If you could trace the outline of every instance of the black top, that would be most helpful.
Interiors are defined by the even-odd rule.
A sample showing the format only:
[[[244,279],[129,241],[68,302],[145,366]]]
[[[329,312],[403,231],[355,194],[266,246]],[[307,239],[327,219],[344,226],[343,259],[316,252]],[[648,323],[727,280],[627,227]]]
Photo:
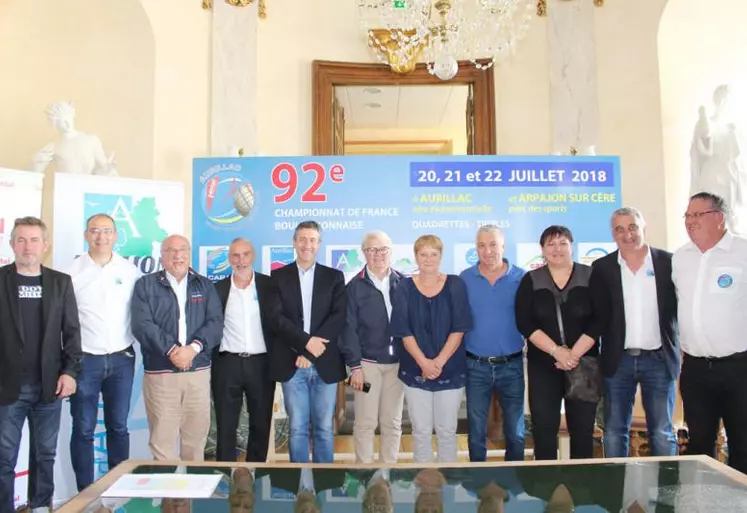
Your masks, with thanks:
[[[322,381],[328,384],[340,382],[346,378],[345,363],[340,350],[338,339],[345,325],[347,312],[347,298],[344,276],[341,271],[317,263],[315,264],[312,296],[310,334],[304,331],[304,325],[302,295],[298,267],[295,262],[272,271],[271,275],[275,282],[279,294],[280,308],[279,314],[283,328],[276,338],[271,357],[270,377],[276,381],[283,382],[290,380],[296,371],[295,363],[298,355],[302,355],[311,361]],[[304,348],[312,336],[317,336],[328,340],[325,351],[316,359]]]
[[[22,377],[23,383],[35,384],[39,382],[40,376],[40,361],[39,357],[42,337],[41,327],[42,321],[42,292],[41,275],[33,276],[18,274],[16,278],[17,282],[18,301],[21,320],[23,324],[24,342],[24,351]]]
[[[41,272],[41,285],[43,290],[41,301],[41,317],[38,327],[40,331],[41,342],[37,357],[39,368],[39,382],[42,388],[42,402],[51,402],[57,399],[56,391],[58,379],[62,373],[75,379],[79,372],[82,358],[79,317],[71,277],[66,274],[42,267]],[[26,328],[19,298],[19,276],[13,263],[0,268],[0,405],[7,405],[16,401],[19,395],[23,378],[23,361],[27,343]]]
[[[546,265],[531,271],[524,276],[517,292],[516,301],[516,316],[517,326],[522,335],[527,338],[537,330],[541,330],[560,346],[563,342],[558,321],[556,307],[556,296],[560,301],[561,318],[563,322],[565,344],[571,348],[584,333],[598,341],[586,354],[590,356],[599,355],[599,345],[590,291],[588,286],[592,268],[575,262],[567,285],[561,289],[555,284]],[[527,355],[529,361],[554,363],[554,358],[530,343]]]

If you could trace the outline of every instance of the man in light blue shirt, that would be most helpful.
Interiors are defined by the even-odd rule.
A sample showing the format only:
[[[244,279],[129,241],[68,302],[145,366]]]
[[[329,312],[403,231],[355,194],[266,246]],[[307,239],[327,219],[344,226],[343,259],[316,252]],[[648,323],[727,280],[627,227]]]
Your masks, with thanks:
[[[515,324],[515,295],[525,271],[504,260],[505,246],[504,235],[496,225],[486,225],[479,228],[476,238],[476,245],[479,261],[476,265],[463,271],[460,275],[466,286],[473,319],[473,329],[464,335],[468,367],[466,389],[468,420],[468,448],[471,461],[487,461],[487,431],[488,417],[493,391],[498,395],[503,417],[506,446],[505,461],[520,461],[524,459],[525,438],[524,421],[524,392],[525,388],[523,355],[524,341]]]

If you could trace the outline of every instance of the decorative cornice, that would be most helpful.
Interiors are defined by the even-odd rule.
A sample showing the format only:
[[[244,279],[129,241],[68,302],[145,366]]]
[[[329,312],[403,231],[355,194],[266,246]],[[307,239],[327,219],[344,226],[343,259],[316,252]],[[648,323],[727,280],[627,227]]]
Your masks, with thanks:
[[[249,6],[254,3],[255,0],[225,0],[227,4],[237,7],[245,7]],[[264,20],[267,16],[266,0],[258,0],[258,17]],[[213,4],[213,0],[202,0],[202,8],[205,10],[212,10]]]

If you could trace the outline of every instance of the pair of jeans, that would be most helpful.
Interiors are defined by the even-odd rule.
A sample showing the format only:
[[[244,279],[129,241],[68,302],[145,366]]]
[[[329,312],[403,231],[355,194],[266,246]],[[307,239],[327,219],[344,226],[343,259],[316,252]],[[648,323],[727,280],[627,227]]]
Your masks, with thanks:
[[[333,423],[337,394],[337,383],[328,384],[324,382],[318,374],[315,367],[297,368],[293,376],[287,381],[282,383],[285,407],[288,415],[290,424],[289,451],[290,461],[304,463],[309,462],[309,444],[310,430],[313,437],[312,454],[312,462],[317,463],[332,463],[334,459],[334,434]]]
[[[98,421],[100,395],[103,399],[104,424],[106,429],[106,446],[105,450],[108,467],[104,467],[103,462],[99,463],[100,474],[104,474],[129,458],[130,446],[128,426],[127,425],[131,402],[135,368],[135,354],[132,346],[127,350],[107,355],[98,355],[84,354],[81,371],[77,380],[77,390],[70,400],[70,410],[73,424],[70,445],[71,462],[75,473],[78,492],[92,484],[95,479],[94,472],[94,436]]]
[[[35,384],[22,384],[18,398],[13,404],[0,406],[0,513],[14,512],[14,495],[15,471],[24,423],[28,418],[30,441],[30,454],[34,461],[29,461],[29,508],[50,507],[53,499],[54,489],[54,470],[61,413],[61,400],[56,400],[49,403],[42,401],[42,390],[40,382]]]
[[[637,388],[640,384],[645,415],[651,456],[677,456],[677,441],[673,429],[672,418],[675,405],[676,381],[670,376],[664,354],[661,350],[653,353],[642,353],[636,356],[623,352],[618,369],[612,377],[605,377],[604,382],[605,401],[604,406],[604,445],[605,457],[629,457],[629,434]]]
[[[497,393],[502,413],[504,434],[506,446],[505,461],[520,461],[524,460],[525,440],[524,409],[525,398],[524,359],[519,357],[504,363],[493,364],[472,359],[467,360],[466,398],[468,418],[468,445],[470,461],[475,462],[487,461],[487,432],[488,418],[493,392]]]

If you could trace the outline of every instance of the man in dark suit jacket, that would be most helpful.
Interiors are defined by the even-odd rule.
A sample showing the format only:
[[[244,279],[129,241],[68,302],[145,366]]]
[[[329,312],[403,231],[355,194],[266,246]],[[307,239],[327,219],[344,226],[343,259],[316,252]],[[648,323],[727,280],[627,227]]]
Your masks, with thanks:
[[[334,458],[333,416],[335,411],[337,384],[345,378],[345,365],[338,346],[338,338],[345,325],[347,299],[343,273],[315,262],[321,242],[321,227],[314,221],[304,221],[297,226],[294,233],[295,262],[272,272],[278,288],[282,307],[281,314],[294,327],[277,338],[272,357],[271,376],[282,384],[285,405],[290,421],[289,453],[291,462],[309,462],[309,423],[311,422],[313,433],[313,463],[332,463]]]
[[[271,277],[253,271],[255,253],[253,245],[247,239],[237,238],[232,241],[229,250],[229,258],[233,271],[232,275],[215,283],[224,311],[223,335],[220,345],[215,348],[213,360],[212,389],[217,425],[217,461],[236,462],[236,450],[237,430],[244,396],[246,397],[249,422],[249,429],[246,453],[246,461],[266,462],[271,429],[275,389],[275,382],[270,376],[270,359],[273,351],[274,339],[282,321],[279,315],[280,305],[274,281]]]
[[[30,465],[29,508],[43,511],[51,506],[54,489],[54,468],[60,422],[62,400],[76,392],[76,381],[82,357],[80,329],[77,306],[70,276],[41,266],[44,254],[48,248],[47,228],[39,218],[25,217],[16,220],[11,235],[11,246],[15,255],[15,262],[0,268],[0,512],[14,512],[14,493],[15,467],[18,456],[24,422],[28,419],[31,439],[35,444]]]
[[[640,211],[633,208],[620,208],[613,213],[611,224],[618,250],[594,262],[589,286],[592,294],[601,342],[601,365],[605,377],[604,430],[605,457],[627,457],[629,449],[629,433],[636,393],[639,383],[641,388],[651,454],[655,456],[677,455],[677,444],[672,424],[676,387],[680,364],[677,323],[677,301],[675,287],[672,281],[672,254],[649,246],[645,241],[645,222]]]

